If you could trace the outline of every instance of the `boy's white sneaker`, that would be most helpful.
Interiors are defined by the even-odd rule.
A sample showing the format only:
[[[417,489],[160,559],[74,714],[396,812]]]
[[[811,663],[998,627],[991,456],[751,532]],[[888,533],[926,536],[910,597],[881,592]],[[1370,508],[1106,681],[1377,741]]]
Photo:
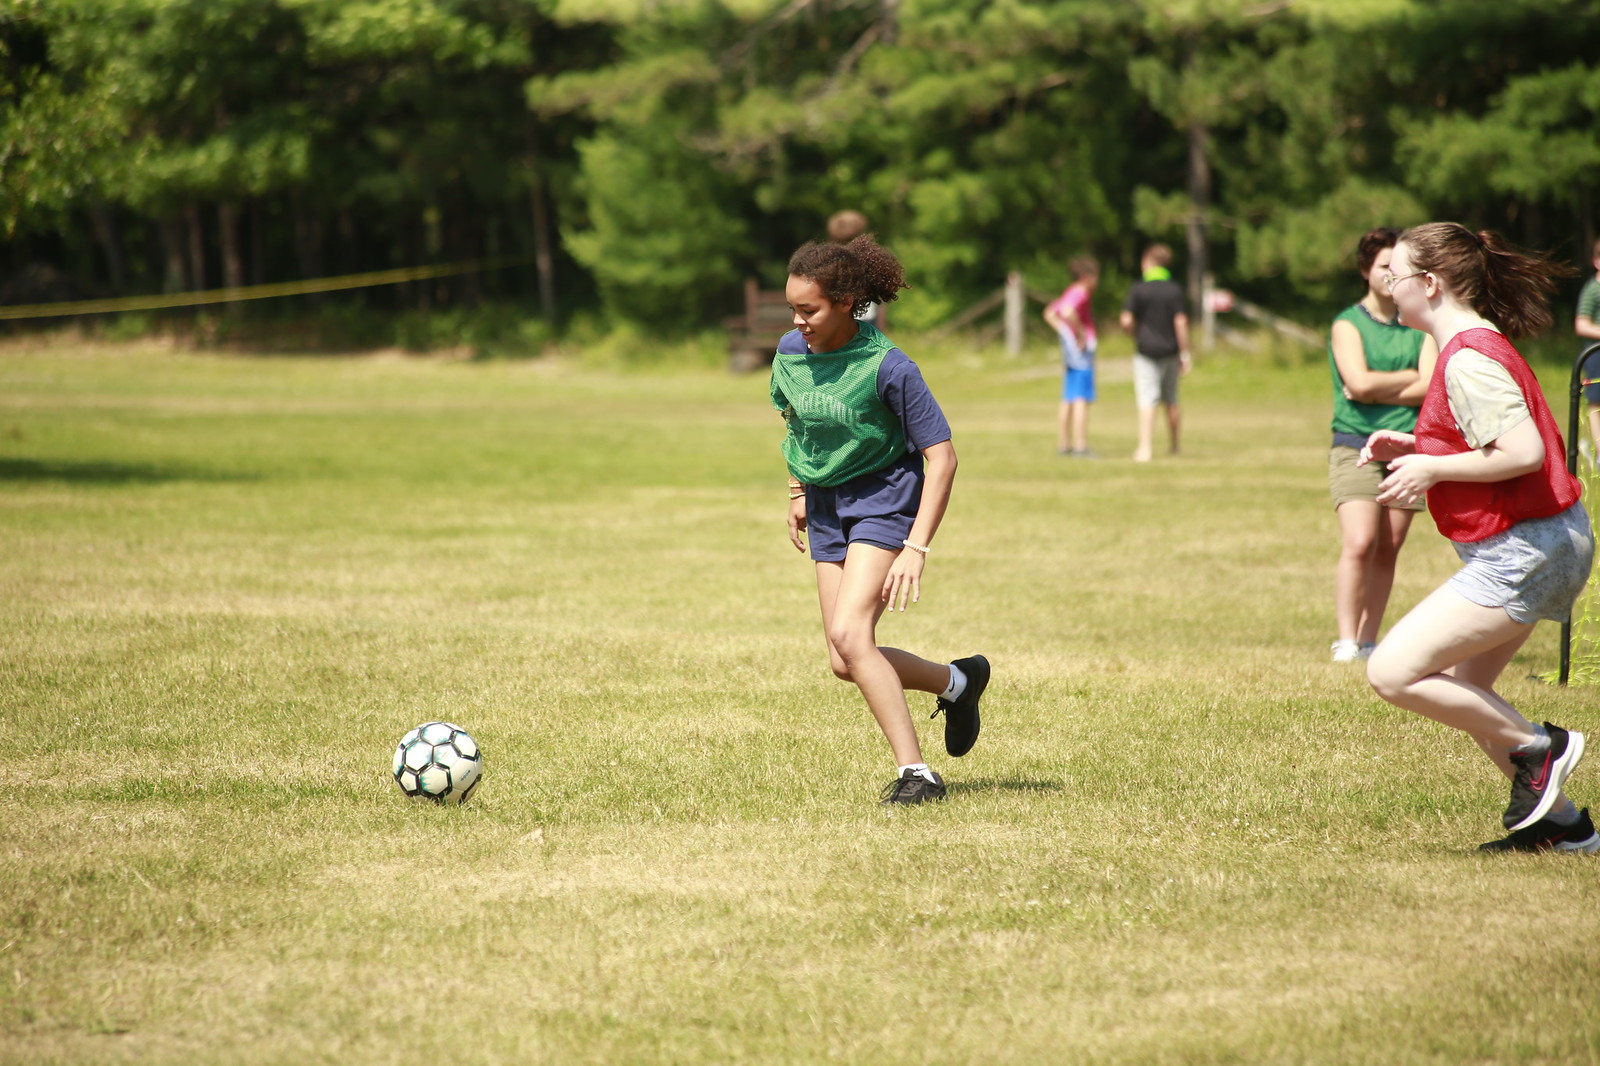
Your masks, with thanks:
[[[1355,640],[1337,640],[1330,645],[1333,662],[1352,662],[1364,657],[1361,653],[1361,647]]]

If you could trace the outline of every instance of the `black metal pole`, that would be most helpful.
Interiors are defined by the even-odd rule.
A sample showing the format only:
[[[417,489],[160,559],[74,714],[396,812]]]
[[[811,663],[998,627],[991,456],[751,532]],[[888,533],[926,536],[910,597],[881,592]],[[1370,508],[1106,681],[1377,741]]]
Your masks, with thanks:
[[[1583,368],[1590,356],[1600,351],[1600,343],[1594,343],[1585,348],[1576,359],[1570,378],[1569,393],[1569,426],[1566,447],[1566,465],[1569,473],[1576,476],[1579,451],[1580,413],[1583,385]],[[1569,615],[1568,620],[1562,624],[1558,684],[1565,687],[1568,682],[1570,667],[1570,643],[1572,623]],[[1600,454],[1596,454],[1596,462],[1600,464]]]

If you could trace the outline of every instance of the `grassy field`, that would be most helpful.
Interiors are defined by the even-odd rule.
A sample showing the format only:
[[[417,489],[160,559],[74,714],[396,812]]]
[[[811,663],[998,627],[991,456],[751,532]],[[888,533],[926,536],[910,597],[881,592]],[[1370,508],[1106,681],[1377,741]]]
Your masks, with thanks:
[[[786,543],[779,423],[760,376],[398,358],[236,358],[52,340],[0,348],[0,930],[0,1061],[22,1063],[399,1063],[1600,1063],[1600,865],[1585,856],[1484,858],[1507,788],[1467,739],[1378,702],[1357,667],[1327,663],[1336,526],[1325,495],[1326,368],[1213,358],[1186,382],[1187,453],[1142,467],[1128,461],[1134,419],[1125,359],[1106,362],[1093,436],[1105,462],[1057,459],[1051,423],[1057,386],[1048,360],[934,353],[922,365],[955,426],[962,470],[918,606],[881,626],[881,639],[938,658],[985,652],[996,666],[978,746],[962,761],[945,758],[929,697],[914,697],[928,756],[952,786],[946,804],[888,812],[875,803],[894,766],[858,695],[827,672],[809,565]],[[487,752],[484,785],[460,810],[407,804],[387,776],[392,745],[413,724],[442,716],[469,727]],[[1595,690],[1526,680],[1555,666],[1558,630],[1543,625],[1510,668],[1503,691],[1530,716],[1600,730]],[[1451,573],[1455,556],[1424,519],[1402,559],[1391,619]],[[1574,798],[1600,806],[1600,770],[1575,777]]]

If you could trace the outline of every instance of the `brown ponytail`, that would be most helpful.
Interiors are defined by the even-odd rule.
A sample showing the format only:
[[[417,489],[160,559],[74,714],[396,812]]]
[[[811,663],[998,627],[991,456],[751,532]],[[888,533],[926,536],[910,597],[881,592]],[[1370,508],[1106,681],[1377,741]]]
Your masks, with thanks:
[[[1502,332],[1513,339],[1538,334],[1549,327],[1553,319],[1547,303],[1556,288],[1556,278],[1576,273],[1568,264],[1557,262],[1542,254],[1518,249],[1490,230],[1474,232],[1457,223],[1435,222],[1407,229],[1399,239],[1408,249],[1410,262],[1416,269],[1433,273],[1456,298],[1499,327]]]
[[[853,312],[858,318],[865,312],[867,303],[885,304],[898,299],[898,290],[911,287],[905,283],[903,267],[893,253],[879,245],[870,234],[863,234],[844,244],[811,241],[796,251],[788,264],[788,274],[814,281],[827,299],[837,301],[848,295],[853,298]]]

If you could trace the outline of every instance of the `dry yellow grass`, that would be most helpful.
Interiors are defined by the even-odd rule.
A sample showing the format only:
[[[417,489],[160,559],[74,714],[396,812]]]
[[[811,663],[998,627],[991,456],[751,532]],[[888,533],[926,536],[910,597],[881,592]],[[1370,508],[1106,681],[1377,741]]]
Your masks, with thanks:
[[[884,639],[941,656],[983,651],[997,664],[982,740],[965,760],[941,758],[936,722],[923,739],[953,791],[939,808],[884,812],[873,801],[893,767],[857,696],[827,675],[807,567],[784,542],[776,434],[760,380],[670,371],[604,375],[575,368],[414,360],[241,359],[60,344],[0,351],[0,842],[0,1061],[38,1063],[631,1062],[1600,1063],[1600,870],[1592,856],[1480,858],[1474,846],[1495,834],[1504,788],[1467,741],[1376,702],[1355,671],[1325,662],[1335,533],[1322,482],[1324,371],[1215,359],[1186,383],[1190,452],[1174,462],[1070,464],[1052,455],[1053,387],[1034,365],[928,356],[923,368],[956,425],[962,472],[921,605],[885,624]],[[460,811],[409,806],[386,779],[389,748],[405,729],[432,716],[462,721],[486,748],[486,783]],[[1507,673],[1506,693],[1531,715],[1598,729],[1593,693],[1523,680],[1555,663],[1555,629],[1543,626]],[[1453,554],[1420,524],[1394,596],[1401,611],[1450,573]],[[1113,379],[1096,410],[1095,445],[1114,457],[1132,446],[1129,386]],[[1580,803],[1595,799],[1588,767],[1572,786]]]

